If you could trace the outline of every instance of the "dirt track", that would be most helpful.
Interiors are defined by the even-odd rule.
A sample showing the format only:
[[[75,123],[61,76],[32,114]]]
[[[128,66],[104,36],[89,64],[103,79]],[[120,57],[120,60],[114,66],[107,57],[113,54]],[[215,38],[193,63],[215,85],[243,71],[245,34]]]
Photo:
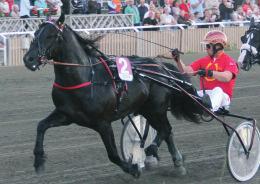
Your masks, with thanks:
[[[52,101],[50,96],[53,78],[53,71],[51,65],[39,71],[35,72],[31,72],[23,67],[0,67],[0,126],[0,184],[35,184],[44,183],[60,184],[83,183],[92,184],[107,183],[116,184],[127,183],[146,184],[213,183],[239,183],[234,180],[229,173],[225,162],[226,158],[226,147],[228,138],[221,124],[214,121],[209,123],[205,123],[198,125],[184,121],[176,121],[171,115],[170,117],[174,130],[175,138],[179,148],[186,158],[185,163],[188,173],[187,175],[182,177],[176,176],[170,157],[170,156],[164,143],[160,149],[160,153],[161,159],[159,168],[152,171],[145,171],[139,179],[135,179],[128,175],[122,172],[120,168],[110,163],[106,155],[105,149],[98,135],[92,130],[74,125],[50,129],[47,132],[45,142],[45,148],[48,158],[44,174],[40,175],[35,174],[33,166],[33,150],[36,133],[36,129],[38,121],[47,116],[53,109]],[[231,108],[233,113],[239,113],[253,117],[260,121],[260,69],[258,65],[251,72],[241,72],[237,84]],[[117,141],[119,146],[120,135],[122,128],[121,122],[115,122],[113,126]],[[260,171],[256,175],[249,183],[260,184]],[[195,58],[199,57],[199,55],[187,55],[183,57],[185,61],[190,61]],[[238,123],[231,119],[231,124]],[[234,58],[238,58],[235,53]]]

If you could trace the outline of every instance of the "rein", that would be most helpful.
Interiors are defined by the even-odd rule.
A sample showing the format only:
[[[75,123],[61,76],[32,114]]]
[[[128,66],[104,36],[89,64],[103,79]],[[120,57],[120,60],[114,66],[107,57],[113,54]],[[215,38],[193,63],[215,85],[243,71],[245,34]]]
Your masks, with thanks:
[[[85,64],[78,64],[63,62],[51,60],[46,60],[48,59],[41,61],[43,64],[58,65],[67,66],[82,67],[90,67],[100,64],[102,64],[102,62],[100,61],[96,63],[87,65]]]

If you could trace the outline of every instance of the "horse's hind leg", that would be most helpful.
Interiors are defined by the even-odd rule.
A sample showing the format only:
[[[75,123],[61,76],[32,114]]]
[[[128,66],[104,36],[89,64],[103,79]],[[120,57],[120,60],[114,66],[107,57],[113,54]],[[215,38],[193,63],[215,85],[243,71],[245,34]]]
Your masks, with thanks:
[[[172,159],[174,163],[175,168],[176,168],[180,175],[184,175],[186,174],[186,170],[183,165],[183,158],[180,152],[176,146],[174,142],[173,135],[172,131],[168,136],[168,137],[165,138],[166,144],[167,142],[168,149],[172,157]]]
[[[98,126],[94,128],[101,136],[103,142],[106,148],[109,159],[109,160],[117,165],[122,168],[122,170],[134,176],[134,177],[138,177],[140,176],[140,172],[137,164],[134,164],[126,162],[121,159],[118,154],[114,137],[114,134],[111,125],[111,123],[107,122],[100,122]]]
[[[44,170],[45,157],[44,150],[43,146],[44,136],[45,133],[48,128],[66,125],[67,125],[71,124],[67,122],[67,118],[63,115],[55,110],[46,118],[42,120],[38,123],[36,141],[34,151],[35,158],[34,162],[34,166],[37,173],[38,173]]]
[[[161,115],[155,116],[150,119],[149,118],[149,123],[157,130],[158,134],[154,141],[152,145],[149,146],[146,150],[146,155],[153,154],[151,155],[155,156],[159,155],[157,153],[158,148],[161,144],[162,141],[165,140],[167,144],[168,148],[175,166],[178,170],[178,171],[181,175],[185,175],[186,174],[186,170],[183,165],[183,158],[180,152],[174,142],[172,130],[172,128],[169,122],[166,114]]]

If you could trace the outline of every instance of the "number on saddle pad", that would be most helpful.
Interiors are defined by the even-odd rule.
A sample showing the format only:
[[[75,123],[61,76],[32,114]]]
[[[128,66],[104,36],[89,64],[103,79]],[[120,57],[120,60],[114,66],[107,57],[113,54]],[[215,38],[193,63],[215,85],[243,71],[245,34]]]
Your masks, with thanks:
[[[129,60],[127,59],[129,58],[121,57],[116,57],[116,63],[119,76],[121,80],[127,81],[131,81],[133,80],[133,76],[131,64]]]

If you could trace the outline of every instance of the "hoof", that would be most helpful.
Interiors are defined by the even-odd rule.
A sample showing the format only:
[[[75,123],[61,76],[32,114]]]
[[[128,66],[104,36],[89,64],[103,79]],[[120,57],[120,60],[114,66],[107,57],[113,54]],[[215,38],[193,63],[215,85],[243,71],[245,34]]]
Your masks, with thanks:
[[[137,172],[133,174],[132,174],[134,178],[138,178],[136,179],[140,178],[141,174],[141,172],[139,171]]]
[[[187,173],[186,169],[182,166],[178,166],[180,167],[175,167],[175,172],[176,170],[177,175],[181,176],[185,176]]]
[[[36,156],[34,165],[35,171],[37,174],[42,174],[44,172],[45,168],[45,166],[46,156],[40,156],[42,157],[37,157]]]
[[[141,170],[138,165],[139,164],[134,164],[133,167],[132,172],[129,173],[135,178],[139,178],[141,174]]]
[[[45,169],[44,163],[43,165],[34,165],[35,169],[35,171],[37,174],[41,174],[44,173]]]
[[[148,170],[154,169],[154,168],[158,167],[158,159],[156,157],[152,156],[147,156],[145,160],[145,168]]]

